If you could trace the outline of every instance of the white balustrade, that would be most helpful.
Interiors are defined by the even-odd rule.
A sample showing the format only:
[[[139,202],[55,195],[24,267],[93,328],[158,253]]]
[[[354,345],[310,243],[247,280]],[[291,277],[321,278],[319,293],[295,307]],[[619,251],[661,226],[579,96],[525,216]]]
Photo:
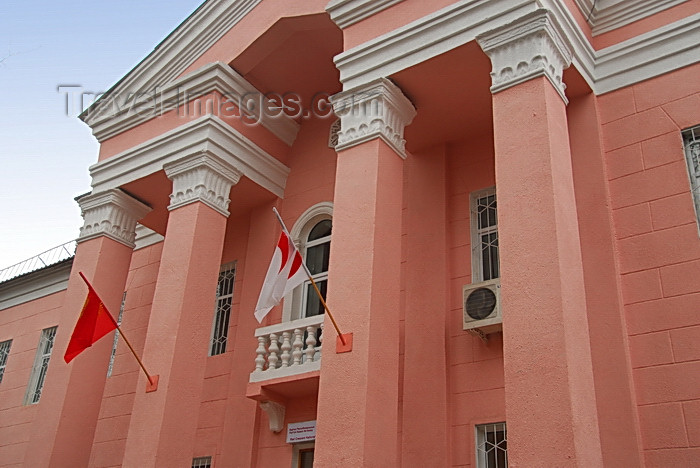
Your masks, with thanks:
[[[250,381],[255,382],[320,370],[320,364],[322,348],[322,335],[324,315],[321,315],[282,323],[256,329],[255,335],[258,341],[258,346],[256,350],[255,369],[250,376]]]

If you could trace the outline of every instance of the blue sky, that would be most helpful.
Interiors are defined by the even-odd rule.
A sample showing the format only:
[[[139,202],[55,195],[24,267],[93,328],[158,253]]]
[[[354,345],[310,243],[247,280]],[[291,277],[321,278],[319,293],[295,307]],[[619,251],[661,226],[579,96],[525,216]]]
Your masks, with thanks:
[[[68,116],[65,111],[65,94],[56,89],[61,84],[79,85],[89,91],[105,91],[130,70],[195,9],[203,0],[102,0],[96,1],[71,0],[67,2],[24,0],[3,0],[0,9],[0,175],[0,270],[77,237],[82,221],[79,209],[73,197],[91,191],[88,167],[97,160],[98,145],[89,128],[77,118],[77,110]]]

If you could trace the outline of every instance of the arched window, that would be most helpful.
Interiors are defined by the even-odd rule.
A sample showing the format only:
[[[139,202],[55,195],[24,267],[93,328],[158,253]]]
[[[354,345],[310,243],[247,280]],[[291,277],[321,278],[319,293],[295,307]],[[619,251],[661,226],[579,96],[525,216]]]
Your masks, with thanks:
[[[305,262],[314,281],[325,301],[327,289],[330,248],[332,224],[331,219],[324,219],[314,225],[310,231],[305,243]],[[304,293],[301,318],[318,315],[324,312],[324,308],[310,280],[304,283]]]
[[[325,300],[328,282],[328,272],[332,224],[332,202],[323,202],[315,205],[306,210],[298,219],[290,231],[291,236],[298,248],[321,294]],[[324,309],[310,281],[306,281],[294,290],[290,297],[284,301],[283,310],[283,321],[289,321],[318,315],[324,313]]]

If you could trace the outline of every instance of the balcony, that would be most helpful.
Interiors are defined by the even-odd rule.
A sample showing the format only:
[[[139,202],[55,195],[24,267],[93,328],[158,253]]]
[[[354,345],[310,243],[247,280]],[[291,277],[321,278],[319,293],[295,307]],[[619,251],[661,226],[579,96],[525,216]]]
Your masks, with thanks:
[[[256,352],[255,369],[250,375],[250,382],[261,382],[273,379],[287,378],[293,376],[310,372],[318,372],[320,368],[322,351],[322,335],[324,315],[316,316],[273,325],[257,329],[255,335],[258,341],[258,346]]]

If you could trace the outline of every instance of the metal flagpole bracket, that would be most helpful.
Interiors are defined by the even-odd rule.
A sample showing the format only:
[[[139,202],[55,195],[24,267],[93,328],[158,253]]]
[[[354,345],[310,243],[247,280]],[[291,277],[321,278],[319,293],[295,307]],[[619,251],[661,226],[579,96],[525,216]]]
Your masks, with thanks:
[[[353,339],[353,333],[346,333],[336,337],[336,354],[346,353],[352,351]]]
[[[147,380],[146,389],[146,393],[148,393],[156,391],[158,387],[159,377],[159,375],[153,375]]]

